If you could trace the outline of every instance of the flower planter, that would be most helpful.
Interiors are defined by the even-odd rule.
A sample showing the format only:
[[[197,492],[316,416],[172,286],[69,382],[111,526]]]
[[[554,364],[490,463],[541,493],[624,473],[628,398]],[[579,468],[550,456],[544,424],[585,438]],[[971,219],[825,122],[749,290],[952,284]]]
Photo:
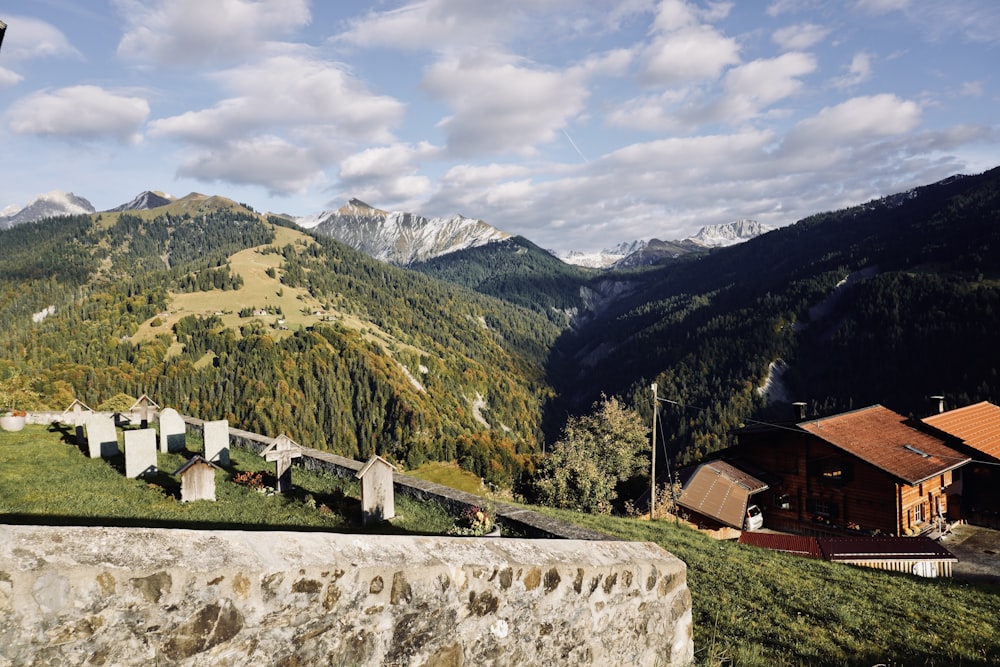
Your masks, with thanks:
[[[0,428],[6,431],[19,431],[24,428],[26,421],[26,417],[23,415],[17,415],[7,414],[0,417]]]

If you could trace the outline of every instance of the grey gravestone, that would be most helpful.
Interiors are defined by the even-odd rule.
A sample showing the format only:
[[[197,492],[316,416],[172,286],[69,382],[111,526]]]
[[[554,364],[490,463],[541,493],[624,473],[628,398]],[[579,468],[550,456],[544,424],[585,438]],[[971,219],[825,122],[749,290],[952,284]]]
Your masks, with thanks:
[[[291,476],[291,463],[293,458],[297,458],[303,455],[302,447],[286,435],[282,434],[276,438],[261,454],[268,461],[276,463],[276,482],[275,489],[276,493],[283,493],[292,489]]]
[[[183,451],[186,447],[186,425],[179,413],[174,408],[166,408],[159,414],[159,426],[160,448],[160,452],[170,452]]]
[[[155,473],[157,469],[157,435],[155,429],[142,429],[138,430],[128,430],[124,432],[125,464],[125,473],[127,478],[136,478],[151,473]]]
[[[204,421],[203,437],[204,441],[204,457],[207,461],[224,466],[229,466],[229,425],[227,420]]]
[[[113,417],[96,413],[92,413],[86,417],[86,434],[89,457],[94,458],[108,458],[119,454],[117,432],[114,423]]]
[[[381,457],[374,454],[356,475],[362,481],[362,516],[364,525],[373,520],[379,522],[394,518],[394,498],[393,475],[394,466]]]

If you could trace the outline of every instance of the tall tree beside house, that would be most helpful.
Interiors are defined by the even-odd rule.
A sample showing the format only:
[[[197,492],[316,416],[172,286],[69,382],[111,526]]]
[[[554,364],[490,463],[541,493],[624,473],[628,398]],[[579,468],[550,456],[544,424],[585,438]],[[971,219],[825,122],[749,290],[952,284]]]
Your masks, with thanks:
[[[638,413],[615,398],[605,397],[593,405],[591,414],[570,418],[561,437],[555,444],[550,455],[543,459],[535,482],[540,502],[559,507],[577,509],[592,513],[610,513],[619,496],[620,486],[641,475],[645,469],[650,447],[648,436],[649,432]]]

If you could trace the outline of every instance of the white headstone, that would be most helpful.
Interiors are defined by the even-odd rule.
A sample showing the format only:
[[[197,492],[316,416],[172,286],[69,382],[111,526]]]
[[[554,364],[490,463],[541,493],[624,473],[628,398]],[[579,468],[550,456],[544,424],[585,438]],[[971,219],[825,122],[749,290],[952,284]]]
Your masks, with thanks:
[[[128,430],[124,432],[125,464],[125,473],[127,478],[137,478],[148,473],[155,473],[157,469],[157,434],[155,429]]]
[[[94,458],[108,458],[119,454],[117,431],[115,427],[113,417],[96,413],[92,413],[86,417],[86,434],[89,457]]]
[[[362,481],[362,513],[363,525],[373,521],[381,522],[395,517],[394,506],[393,465],[381,457],[374,454],[356,475]]]
[[[203,437],[204,441],[204,457],[207,461],[224,466],[229,466],[229,425],[227,420],[204,421]]]
[[[186,425],[179,413],[174,408],[167,408],[160,412],[159,419],[159,426],[160,448],[160,452],[170,452],[183,451],[186,447]]]

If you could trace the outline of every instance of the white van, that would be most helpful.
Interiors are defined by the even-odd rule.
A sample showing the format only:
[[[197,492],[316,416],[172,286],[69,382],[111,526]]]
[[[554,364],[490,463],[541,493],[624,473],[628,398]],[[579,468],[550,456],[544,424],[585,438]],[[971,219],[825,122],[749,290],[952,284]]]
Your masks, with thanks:
[[[744,529],[750,531],[756,530],[763,527],[763,515],[760,509],[755,505],[748,505],[744,525]]]

